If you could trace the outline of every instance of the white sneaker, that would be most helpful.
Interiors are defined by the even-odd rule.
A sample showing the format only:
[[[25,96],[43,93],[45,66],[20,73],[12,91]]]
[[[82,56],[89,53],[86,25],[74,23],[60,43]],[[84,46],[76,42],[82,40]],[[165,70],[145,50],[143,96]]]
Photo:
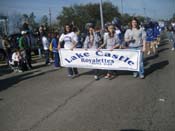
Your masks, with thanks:
[[[135,73],[134,71],[133,76],[135,79],[138,75],[138,73],[136,72]]]
[[[16,69],[14,69],[14,72],[18,72],[18,70]]]
[[[60,69],[60,67],[54,67],[55,71],[56,70]]]
[[[76,77],[81,76],[78,74],[73,75]]]
[[[170,49],[173,51],[174,51],[174,48]]]
[[[98,80],[99,78],[96,74],[94,77],[95,80]]]
[[[24,72],[22,70],[18,70],[19,73]]]
[[[68,74],[68,77],[73,77],[73,75]]]
[[[142,74],[138,76],[141,78],[139,79],[144,79],[144,75]]]
[[[147,55],[150,55],[152,53],[149,51],[148,50]]]

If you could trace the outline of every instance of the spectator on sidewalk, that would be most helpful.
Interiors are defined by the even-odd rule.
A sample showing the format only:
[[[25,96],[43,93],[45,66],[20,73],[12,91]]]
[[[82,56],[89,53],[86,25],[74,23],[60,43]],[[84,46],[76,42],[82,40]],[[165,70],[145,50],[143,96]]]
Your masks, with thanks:
[[[32,68],[31,63],[31,55],[30,53],[29,55],[30,51],[29,47],[30,49],[27,36],[27,32],[26,31],[22,31],[21,33],[22,35],[19,39],[19,47],[22,57],[26,59],[26,61],[28,69],[31,69]]]
[[[42,43],[44,51],[45,57],[45,63],[46,65],[50,65],[49,54],[49,44],[50,44],[48,40],[46,32],[43,32],[42,37]]]
[[[5,52],[6,58],[6,59],[7,65],[9,61],[11,56],[11,46],[7,36],[5,35],[2,40],[2,46]]]
[[[171,50],[174,51],[175,47],[175,31],[174,31],[172,26],[170,26],[169,28],[168,26],[167,34],[169,41],[169,42],[172,46]]]
[[[23,58],[19,50],[20,49],[15,49],[12,55],[11,61],[9,61],[10,67],[16,72],[22,72],[28,69],[27,68],[27,67],[25,58]]]
[[[54,57],[54,65],[56,69],[59,69],[60,67],[60,61],[58,49],[58,35],[55,33],[52,34],[52,39],[50,45],[51,43],[52,50]]]

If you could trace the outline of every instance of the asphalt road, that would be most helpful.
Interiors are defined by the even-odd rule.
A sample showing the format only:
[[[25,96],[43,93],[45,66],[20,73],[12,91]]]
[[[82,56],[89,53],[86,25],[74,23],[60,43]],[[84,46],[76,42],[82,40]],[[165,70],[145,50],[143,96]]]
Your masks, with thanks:
[[[168,44],[166,39],[163,35],[160,47],[159,47],[157,56],[146,56],[145,69],[146,75],[145,79],[133,78],[131,72],[117,72],[117,76],[113,79],[109,80],[102,78],[97,81],[95,81],[89,69],[80,69],[79,71],[81,75],[77,78],[71,79],[67,77],[67,71],[64,67],[58,70],[53,69],[53,65],[45,66],[41,63],[35,65],[33,70],[22,73],[13,73],[9,72],[0,75],[0,131],[175,131],[175,56],[175,52],[171,51],[171,45]]]

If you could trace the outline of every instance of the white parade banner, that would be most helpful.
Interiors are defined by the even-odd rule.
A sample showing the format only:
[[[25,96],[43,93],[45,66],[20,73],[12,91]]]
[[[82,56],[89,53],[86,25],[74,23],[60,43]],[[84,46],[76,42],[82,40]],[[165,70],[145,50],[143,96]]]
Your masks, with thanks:
[[[111,51],[104,49],[100,50],[96,50],[88,49],[89,50],[81,49],[68,50],[66,49],[60,49],[59,51],[61,66],[66,67],[88,68],[95,69],[117,70],[124,70],[135,71],[139,71],[140,63],[140,59],[141,55],[139,54],[141,53],[140,50],[124,49],[118,49]]]

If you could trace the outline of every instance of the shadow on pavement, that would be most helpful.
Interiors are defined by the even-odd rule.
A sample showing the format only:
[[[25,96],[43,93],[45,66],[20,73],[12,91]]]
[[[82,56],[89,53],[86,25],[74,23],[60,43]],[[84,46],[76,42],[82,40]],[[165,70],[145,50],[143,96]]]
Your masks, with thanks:
[[[2,63],[4,65],[0,65],[0,76],[1,76],[12,73],[13,71],[6,63],[5,65],[3,61]],[[32,65],[37,63],[45,61],[41,58],[34,58],[36,59],[32,60]],[[40,64],[35,66],[34,65],[33,69],[38,69],[38,68],[46,66],[45,64]]]
[[[148,68],[145,69],[145,76],[146,76],[154,72],[155,71],[163,68],[169,64],[169,61],[167,60],[160,62],[150,65]]]
[[[41,64],[33,66],[33,69],[37,69],[40,68],[48,66],[44,64]]]
[[[158,57],[158,54],[154,54],[156,55],[151,55],[147,57],[144,58],[144,62],[146,62],[150,60],[155,59]]]
[[[160,53],[164,51],[169,50],[169,48],[164,48],[159,50],[158,49],[158,53]]]
[[[6,89],[7,89],[13,85],[16,84],[21,81],[24,80],[34,77],[38,76],[38,75],[42,75],[40,74],[35,75],[37,76],[34,76],[32,74],[36,73],[34,72],[30,72],[28,73],[24,73],[19,75],[4,79],[0,80],[0,85],[2,85],[0,88],[0,92]],[[31,75],[32,75],[31,77],[30,75]]]
[[[132,71],[123,71],[117,70],[119,71],[115,71],[115,72],[117,76],[124,75],[128,75],[132,74]]]
[[[145,130],[133,129],[122,129],[119,131],[143,131]]]
[[[53,69],[51,70],[47,70],[49,71],[42,72],[39,70],[28,72],[24,72],[16,76],[13,76],[9,78],[7,78],[0,80],[0,86],[1,84],[0,88],[0,92],[7,89],[20,82],[21,81],[25,80],[39,76],[46,74],[46,73],[55,72],[55,70]]]
[[[159,45],[159,47],[166,46],[164,45],[170,44],[166,41],[168,40],[164,41],[161,41]]]
[[[83,73],[80,73],[80,76],[87,75],[94,75],[94,74],[93,70],[88,71]]]
[[[0,66],[0,76],[2,76],[13,72],[14,71],[10,69],[8,65],[2,65],[4,66]]]
[[[118,70],[113,70],[113,77],[112,77],[107,80],[112,80],[118,77],[119,76],[128,75],[132,74],[132,71],[128,71]],[[101,70],[103,69],[99,70],[98,77],[99,75],[99,79],[101,79],[105,77],[107,73],[107,70]],[[93,77],[94,73],[93,70],[91,70],[80,74],[80,76],[87,75],[92,75]]]

